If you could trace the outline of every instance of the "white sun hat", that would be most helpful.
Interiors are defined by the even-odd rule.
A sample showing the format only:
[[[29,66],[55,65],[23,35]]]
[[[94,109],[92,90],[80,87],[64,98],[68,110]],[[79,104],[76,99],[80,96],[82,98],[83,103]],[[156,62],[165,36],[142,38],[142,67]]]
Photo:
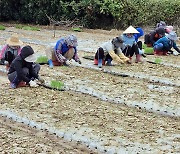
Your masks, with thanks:
[[[139,33],[133,26],[129,26],[123,33],[124,34],[128,34],[129,33],[134,34]]]

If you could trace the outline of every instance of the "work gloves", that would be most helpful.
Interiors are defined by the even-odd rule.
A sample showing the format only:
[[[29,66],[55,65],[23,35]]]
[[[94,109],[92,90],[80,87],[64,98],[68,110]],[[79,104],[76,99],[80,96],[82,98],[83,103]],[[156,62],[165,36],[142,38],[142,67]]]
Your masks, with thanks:
[[[37,82],[32,80],[29,82],[31,88],[32,87],[37,87],[40,86],[36,83]]]

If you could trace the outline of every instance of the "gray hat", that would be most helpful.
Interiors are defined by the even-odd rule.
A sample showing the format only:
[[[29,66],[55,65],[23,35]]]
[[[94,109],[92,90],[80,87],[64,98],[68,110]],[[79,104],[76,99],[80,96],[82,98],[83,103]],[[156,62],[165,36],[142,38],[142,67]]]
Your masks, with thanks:
[[[175,40],[173,41],[178,40],[177,34],[173,31],[171,31],[166,37],[170,39],[171,40]]]
[[[65,38],[65,41],[69,47],[70,46],[77,47],[78,46],[77,41],[77,37],[72,34],[70,35],[69,36]]]
[[[124,42],[122,36],[117,37],[112,39],[112,44],[116,47],[120,47],[123,43]]]

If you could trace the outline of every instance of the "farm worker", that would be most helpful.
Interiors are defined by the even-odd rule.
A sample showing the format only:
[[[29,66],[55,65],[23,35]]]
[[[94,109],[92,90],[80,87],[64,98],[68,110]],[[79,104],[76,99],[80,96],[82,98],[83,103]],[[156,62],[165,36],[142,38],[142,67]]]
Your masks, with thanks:
[[[143,43],[147,44],[148,47],[150,47],[154,46],[154,43],[159,39],[165,36],[165,32],[166,32],[164,28],[165,27],[161,27],[157,28],[153,31],[148,34],[146,34],[144,40],[145,38],[145,42]]]
[[[136,41],[134,34],[138,34],[141,33],[137,31],[133,26],[129,26],[123,33],[122,37],[123,39],[123,43],[125,46],[124,50],[122,51],[124,54],[126,56],[130,58],[131,61],[134,54],[136,55],[136,61],[134,62],[142,62],[141,58],[142,50],[140,50]]]
[[[124,47],[123,41],[121,36],[119,37],[113,38],[112,41],[106,42],[100,47],[98,49],[95,55],[94,64],[99,66],[97,67],[101,68],[106,62],[106,65],[110,66],[112,65],[111,61],[113,60],[118,63],[121,64],[119,63],[124,63],[129,61],[129,57],[128,59],[122,52],[122,50]]]
[[[7,68],[8,69],[11,63],[15,58],[16,56],[20,54],[21,50],[21,45],[22,47],[23,43],[21,40],[20,41],[17,34],[13,34],[10,38],[7,39],[6,43],[0,52],[0,56],[1,64],[6,64]]]
[[[169,51],[172,52],[174,51],[171,51],[172,46],[179,54],[180,52],[180,51],[178,47],[176,45],[175,41],[178,40],[177,34],[173,31],[171,32],[157,41],[157,42],[154,43],[154,53],[158,55],[167,55],[168,50]]]
[[[160,27],[165,29],[166,34],[167,33],[171,33],[169,32],[173,31],[173,26],[168,25],[170,26],[168,26],[164,21],[159,21],[161,22],[157,23],[156,28],[160,28]]]
[[[40,66],[41,65],[33,63],[36,61],[36,57],[34,53],[34,51],[30,46],[26,46],[22,48],[21,52],[12,62],[9,69],[8,76],[8,80],[9,78],[11,88],[16,88],[23,82],[25,82],[26,85],[30,85],[30,87],[37,87],[38,85],[35,80],[36,79],[37,79],[41,82],[43,82],[45,81],[41,78],[40,78],[38,74],[40,69]]]
[[[46,56],[47,54],[49,61],[48,59],[49,67],[52,68],[53,68],[54,65],[60,66],[61,65],[68,66],[67,61],[73,59],[80,64],[81,64],[81,62],[78,55],[77,50],[78,43],[77,42],[77,37],[71,34],[71,35],[68,36],[64,38],[62,37],[57,41],[55,46],[49,46],[46,50]]]
[[[167,24],[166,26],[166,22],[162,21],[160,21],[160,22],[156,24],[156,28],[163,27],[161,28],[166,28]]]

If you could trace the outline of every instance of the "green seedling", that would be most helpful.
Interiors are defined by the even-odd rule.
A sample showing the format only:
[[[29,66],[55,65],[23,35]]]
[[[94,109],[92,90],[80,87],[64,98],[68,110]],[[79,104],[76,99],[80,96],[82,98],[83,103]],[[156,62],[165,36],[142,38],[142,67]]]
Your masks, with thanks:
[[[5,26],[1,25],[0,26],[0,30],[5,30]]]
[[[22,29],[26,30],[39,31],[40,31],[40,29],[36,27],[26,26],[25,25]]]
[[[64,89],[64,83],[60,81],[54,80],[52,80],[50,84],[51,88],[55,89],[60,90]]]
[[[144,53],[147,54],[153,54],[154,50],[152,47],[147,47],[145,48],[144,49]]]
[[[147,48],[147,46],[148,45],[144,44],[142,46],[143,49]]]
[[[81,32],[82,32],[82,29],[78,28],[80,27],[76,27],[71,29],[74,31]]]
[[[154,62],[157,64],[158,64],[162,63],[162,59],[158,58],[156,58]]]
[[[36,61],[36,63],[43,64],[47,64],[48,62],[48,57],[46,56],[39,56]]]

